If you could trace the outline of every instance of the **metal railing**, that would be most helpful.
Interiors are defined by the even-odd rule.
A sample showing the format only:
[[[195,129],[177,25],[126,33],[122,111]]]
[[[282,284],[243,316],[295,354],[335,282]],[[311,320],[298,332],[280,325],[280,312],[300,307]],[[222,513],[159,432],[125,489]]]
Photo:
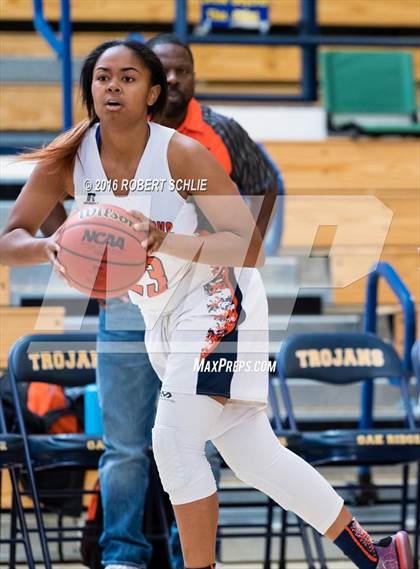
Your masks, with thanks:
[[[402,360],[403,366],[407,373],[412,372],[411,351],[416,335],[415,304],[410,292],[407,287],[393,267],[389,264],[385,262],[379,262],[369,275],[366,290],[365,312],[364,319],[364,327],[366,332],[376,333],[377,323],[378,285],[380,278],[383,278],[398,299],[403,311],[404,321],[403,356]],[[360,429],[368,429],[373,427],[374,386],[372,382],[367,381],[362,384],[361,393],[361,419],[359,425]],[[365,480],[365,484],[369,485],[371,481],[370,467],[359,467],[359,477]]]
[[[410,291],[392,266],[385,262],[379,262],[375,268],[369,275],[367,284],[365,310],[364,327],[366,332],[376,333],[377,319],[378,289],[378,283],[380,278],[384,279],[398,299],[403,310],[404,322],[403,351],[402,363],[407,373],[412,372],[411,351],[416,335],[415,303]],[[359,427],[367,429],[372,427],[372,423],[373,403],[374,395],[372,382],[365,382],[362,387],[362,391],[361,395],[362,399],[362,420]]]
[[[187,0],[174,0],[176,9],[174,31],[182,40],[192,44],[232,44],[297,46],[301,48],[301,58],[302,68],[299,94],[251,94],[229,93],[200,93],[197,98],[209,100],[281,102],[280,101],[309,102],[317,100],[317,54],[320,46],[332,45],[400,47],[420,47],[419,37],[401,36],[348,35],[327,36],[319,34],[317,18],[317,0],[300,0],[300,16],[297,33],[293,35],[279,34],[262,35],[245,33],[237,34],[216,34],[198,35],[188,33]],[[60,39],[58,39],[51,27],[44,17],[43,0],[33,0],[35,28],[62,61],[63,123],[64,130],[72,125],[72,92],[70,0],[61,0]]]
[[[177,36],[182,40],[190,44],[234,44],[290,46],[297,46],[301,48],[301,58],[302,68],[299,94],[264,94],[200,93],[197,98],[215,101],[219,100],[228,101],[254,101],[277,102],[283,101],[304,102],[317,101],[317,53],[320,46],[330,45],[402,47],[420,47],[420,41],[419,37],[400,36],[349,35],[345,34],[333,36],[321,35],[318,30],[317,13],[317,0],[300,0],[300,17],[297,34],[293,35],[236,33],[232,35],[219,33],[215,34],[200,35],[188,33],[187,0],[176,0],[176,14],[174,30]]]
[[[60,39],[56,36],[54,31],[44,16],[44,9],[43,0],[33,0],[34,18],[34,26],[36,30],[44,39],[61,60],[62,68],[62,92],[63,102],[62,106],[63,128],[65,130],[71,127],[73,122],[72,113],[72,68],[71,45],[71,28],[70,5],[70,0],[61,0]]]

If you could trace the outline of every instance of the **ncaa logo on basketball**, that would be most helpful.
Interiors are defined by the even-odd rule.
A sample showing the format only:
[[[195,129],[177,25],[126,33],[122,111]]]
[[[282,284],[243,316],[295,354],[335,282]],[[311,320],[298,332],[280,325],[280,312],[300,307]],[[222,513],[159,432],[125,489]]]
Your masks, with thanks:
[[[122,237],[118,237],[111,233],[100,232],[93,230],[85,229],[82,239],[82,241],[94,242],[101,245],[107,245],[111,247],[118,248],[124,251],[125,239]]]

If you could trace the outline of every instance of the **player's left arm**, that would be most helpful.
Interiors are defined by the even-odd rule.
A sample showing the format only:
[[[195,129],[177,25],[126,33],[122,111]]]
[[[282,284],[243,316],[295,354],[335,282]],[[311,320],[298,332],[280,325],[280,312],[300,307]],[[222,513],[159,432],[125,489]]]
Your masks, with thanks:
[[[277,172],[267,160],[257,144],[253,141],[245,130],[234,120],[230,119],[228,125],[228,134],[224,141],[231,156],[232,168],[231,177],[242,195],[251,198],[247,201],[256,222],[262,238],[264,238],[268,228],[271,216],[279,190]]]
[[[172,177],[176,181],[191,181],[196,188],[205,181],[205,191],[181,191],[181,196],[185,199],[193,199],[214,230],[212,234],[193,236],[170,233],[165,235],[141,214],[134,212],[140,222],[136,229],[148,232],[148,237],[143,243],[150,255],[157,251],[187,260],[215,266],[250,267],[263,265],[264,259],[261,236],[250,211],[234,184],[225,171],[206,148],[191,138],[175,133],[168,148],[168,159]]]

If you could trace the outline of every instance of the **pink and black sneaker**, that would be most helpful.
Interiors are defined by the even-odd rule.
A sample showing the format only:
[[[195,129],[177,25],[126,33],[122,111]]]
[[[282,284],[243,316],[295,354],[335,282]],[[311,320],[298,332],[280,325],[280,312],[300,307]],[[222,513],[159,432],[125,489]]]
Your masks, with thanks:
[[[378,558],[377,569],[413,569],[413,555],[408,535],[405,531],[400,531],[393,535],[374,543]]]

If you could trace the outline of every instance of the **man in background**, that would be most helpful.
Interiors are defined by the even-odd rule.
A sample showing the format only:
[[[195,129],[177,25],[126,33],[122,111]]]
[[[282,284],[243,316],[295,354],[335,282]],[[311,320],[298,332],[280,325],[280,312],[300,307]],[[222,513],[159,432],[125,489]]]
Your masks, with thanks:
[[[163,116],[159,117],[158,122],[198,141],[208,149],[223,167],[237,186],[240,193],[245,196],[260,196],[261,199],[250,200],[250,205],[262,237],[265,235],[279,188],[278,174],[268,162],[261,150],[236,121],[213,111],[209,106],[200,105],[195,96],[195,77],[193,56],[189,46],[171,34],[160,34],[147,42],[162,62],[166,75],[168,86],[168,102]]]
[[[151,444],[151,433],[155,417],[156,402],[160,384],[152,368],[144,347],[144,321],[138,308],[125,299],[113,299],[100,307],[98,341],[97,382],[103,417],[105,450],[99,464],[101,492],[104,516],[104,528],[100,542],[103,549],[103,563],[107,569],[145,569],[151,557],[151,547],[141,531],[148,480],[148,449]],[[163,116],[154,118],[157,122],[195,139],[208,148],[230,176],[243,196],[259,196],[258,204],[250,203],[260,233],[264,237],[279,188],[279,175],[258,147],[235,120],[214,112],[209,107],[200,105],[194,97],[195,81],[193,56],[189,46],[170,34],[161,34],[147,43],[160,59],[165,70],[168,84],[168,102]],[[216,450],[210,442],[206,451],[217,481],[219,477],[220,460]],[[47,221],[52,233],[65,219],[64,209],[59,205]],[[174,569],[183,568],[179,544],[175,538]],[[114,342],[115,349],[109,349]]]

